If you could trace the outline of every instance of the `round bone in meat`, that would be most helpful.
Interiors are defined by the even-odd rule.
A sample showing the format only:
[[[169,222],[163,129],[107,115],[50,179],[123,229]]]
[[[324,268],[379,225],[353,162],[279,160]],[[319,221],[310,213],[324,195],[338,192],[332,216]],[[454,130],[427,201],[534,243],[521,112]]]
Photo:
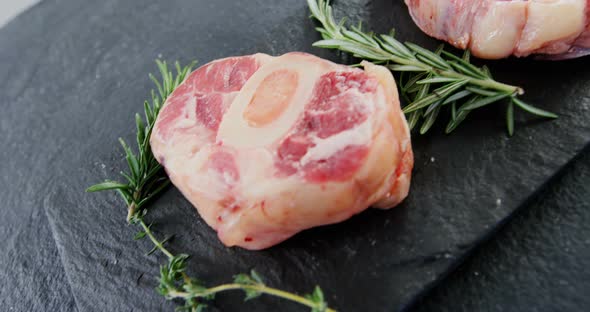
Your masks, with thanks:
[[[557,59],[574,58],[590,54],[590,0],[405,0],[413,19],[420,28],[429,35],[448,42],[460,49],[470,49],[475,56],[488,59],[498,59],[513,55],[521,57],[533,54],[545,54],[546,58]]]
[[[217,231],[220,240],[227,246],[239,246],[249,249],[261,249],[274,245],[307,228],[343,221],[369,207],[391,208],[407,197],[413,163],[409,129],[401,111],[394,79],[386,68],[363,62],[364,70],[336,64],[305,53],[289,53],[278,57],[261,54],[223,59],[206,64],[195,71],[168,98],[157,119],[151,138],[153,154],[166,169],[172,182],[198,210],[203,219]]]

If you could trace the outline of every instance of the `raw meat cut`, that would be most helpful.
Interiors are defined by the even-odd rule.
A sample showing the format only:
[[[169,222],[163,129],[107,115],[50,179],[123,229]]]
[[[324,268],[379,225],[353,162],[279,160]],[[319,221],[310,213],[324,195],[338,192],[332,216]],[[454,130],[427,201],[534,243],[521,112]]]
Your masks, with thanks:
[[[521,57],[533,54],[543,54],[550,59],[563,59],[579,57],[590,54],[590,0],[405,0],[413,19],[422,30],[433,37],[444,40],[461,49],[470,49],[475,56],[488,59],[498,59],[513,55]]]
[[[249,249],[262,249],[278,243],[304,229],[342,221],[372,205],[381,208],[391,208],[407,197],[413,163],[409,129],[401,111],[394,79],[385,67],[363,62],[365,70],[339,65],[308,54],[295,52],[276,57],[261,54],[223,59],[206,64],[189,75],[167,100],[158,117],[151,138],[152,150],[157,159],[166,169],[172,182],[197,209],[204,220],[217,231],[220,239],[227,246],[239,246]]]

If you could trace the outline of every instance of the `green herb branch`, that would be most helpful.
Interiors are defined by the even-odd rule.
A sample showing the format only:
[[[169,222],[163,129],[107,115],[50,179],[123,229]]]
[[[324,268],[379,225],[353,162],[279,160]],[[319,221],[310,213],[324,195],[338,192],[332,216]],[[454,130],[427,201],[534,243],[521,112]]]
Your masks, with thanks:
[[[194,65],[194,63],[181,68],[179,62],[174,63],[177,71],[175,78],[165,62],[157,60],[157,65],[162,77],[162,84],[151,74],[149,76],[156,86],[158,91],[151,90],[151,104],[146,99],[144,106],[145,121],[139,114],[135,114],[136,132],[137,130],[136,141],[138,148],[137,155],[133,152],[127,143],[122,138],[118,139],[124,150],[130,173],[120,172],[125,182],[109,181],[94,185],[86,190],[92,192],[108,190],[116,190],[124,199],[128,208],[127,222],[129,222],[135,214],[141,211],[147,203],[168,186],[170,182],[161,166],[154,157],[151,150],[149,139],[158,114],[166,99],[184,79]]]
[[[408,119],[410,127],[414,128],[421,121],[420,133],[424,134],[432,127],[443,107],[451,110],[451,117],[446,128],[447,133],[451,132],[474,110],[507,99],[506,120],[508,134],[512,135],[514,131],[514,106],[534,115],[547,118],[558,118],[555,114],[539,109],[524,102],[518,97],[525,93],[522,88],[495,81],[486,65],[480,68],[470,63],[470,55],[468,50],[462,58],[443,50],[442,45],[437,51],[433,52],[412,43],[402,43],[395,39],[393,31],[388,35],[362,31],[361,24],[347,28],[345,18],[336,23],[328,0],[307,0],[313,18],[322,25],[316,29],[324,39],[313,43],[316,47],[336,49],[387,67],[392,70],[401,73],[400,82],[400,92],[408,104],[403,109]]]
[[[121,139],[119,140],[124,150],[129,170],[128,173],[120,172],[125,182],[108,181],[88,187],[87,192],[95,192],[109,190],[115,190],[121,195],[128,208],[127,222],[140,226],[141,230],[133,238],[137,240],[148,237],[155,247],[148,254],[158,251],[162,252],[168,259],[168,263],[160,267],[160,277],[157,291],[167,299],[181,299],[185,303],[178,310],[195,312],[202,311],[207,307],[206,303],[214,298],[215,294],[225,291],[236,290],[244,291],[248,300],[267,294],[295,302],[310,308],[312,312],[336,312],[327,306],[322,290],[317,285],[311,295],[301,296],[267,286],[259,275],[253,270],[248,274],[241,274],[234,276],[233,282],[209,288],[197,279],[189,277],[186,273],[186,262],[189,257],[186,253],[175,255],[164,246],[172,237],[161,240],[157,239],[152,230],[152,225],[145,222],[144,218],[148,212],[146,204],[168,186],[170,182],[163,169],[152,154],[149,139],[159,112],[167,98],[184,80],[193,67],[194,63],[184,67],[179,66],[179,62],[175,62],[176,76],[169,70],[166,62],[156,60],[162,78],[161,82],[150,74],[149,76],[156,86],[157,92],[152,90],[151,97],[151,103],[145,100],[144,105],[145,120],[137,113],[135,117],[137,132],[137,154],[133,152],[127,143]]]
[[[182,299],[186,303],[179,310],[194,311],[199,311],[206,307],[206,301],[214,299],[215,294],[226,291],[237,290],[241,290],[245,292],[246,296],[245,301],[256,298],[263,294],[271,295],[295,302],[308,307],[312,309],[312,312],[336,312],[327,306],[322,290],[317,285],[311,295],[301,296],[267,286],[257,272],[253,270],[248,274],[241,274],[234,276],[233,283],[224,284],[209,288],[205,287],[201,282],[186,275],[186,261],[189,255],[183,254],[175,255],[163,246],[167,240],[160,241],[156,238],[151,229],[151,226],[146,224],[141,214],[135,214],[131,221],[132,223],[139,224],[143,230],[136,235],[136,239],[140,239],[147,236],[152,242],[156,249],[161,251],[169,260],[168,265],[160,267],[160,283],[157,289],[159,293],[169,300],[176,299]]]

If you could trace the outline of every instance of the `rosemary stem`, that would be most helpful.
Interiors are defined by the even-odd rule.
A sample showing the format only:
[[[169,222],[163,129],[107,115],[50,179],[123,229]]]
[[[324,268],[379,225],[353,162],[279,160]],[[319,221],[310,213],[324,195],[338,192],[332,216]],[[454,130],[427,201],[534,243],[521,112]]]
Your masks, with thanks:
[[[490,79],[478,79],[459,73],[451,71],[442,71],[438,74],[445,77],[463,79],[469,80],[469,84],[476,85],[485,88],[499,91],[503,91],[507,93],[520,95],[524,94],[524,90],[520,87],[507,84],[503,83]]]
[[[160,241],[156,239],[156,238],[151,231],[151,230],[141,218],[139,221],[142,227],[147,235],[156,247],[170,259],[171,259],[175,256],[174,255],[164,247]]]
[[[481,87],[513,94],[520,95],[524,94],[524,90],[519,87],[503,83],[490,79],[479,79],[454,71],[443,71],[436,69],[431,66],[415,60],[402,58],[394,55],[385,55],[384,53],[383,58],[396,64],[413,66],[424,69],[424,71],[435,73],[440,76],[444,77],[461,79],[462,80],[468,80],[470,84]],[[365,48],[370,50],[377,55],[381,54],[383,52],[369,45],[360,44]],[[332,34],[335,39],[346,40],[346,38],[336,34]]]
[[[130,223],[132,218],[135,213],[136,209],[136,204],[137,203],[133,202],[128,206],[128,209],[127,222]]]
[[[225,284],[210,288],[201,293],[199,293],[197,297],[205,297],[220,292],[234,290],[242,290],[247,289],[282,298],[313,308],[318,308],[316,303],[304,297],[280,290],[262,285],[247,285],[232,283],[230,284]],[[175,291],[171,291],[167,294],[172,298],[180,298],[187,299],[196,296],[187,292]],[[324,312],[336,312],[336,310],[327,307]]]
[[[135,204],[141,200],[141,194],[140,190],[136,190],[133,194],[133,197],[131,202],[129,206],[128,207],[127,222],[130,223],[132,218],[135,213],[137,208],[137,204]]]
[[[520,87],[507,84],[496,81],[492,79],[479,79],[454,71],[443,71],[435,69],[432,67],[421,62],[401,58],[393,56],[390,56],[390,60],[398,64],[416,66],[414,67],[424,68],[424,70],[438,75],[444,77],[461,79],[462,80],[468,80],[470,84],[489,89],[506,92],[507,93],[520,95],[524,94],[524,90]]]

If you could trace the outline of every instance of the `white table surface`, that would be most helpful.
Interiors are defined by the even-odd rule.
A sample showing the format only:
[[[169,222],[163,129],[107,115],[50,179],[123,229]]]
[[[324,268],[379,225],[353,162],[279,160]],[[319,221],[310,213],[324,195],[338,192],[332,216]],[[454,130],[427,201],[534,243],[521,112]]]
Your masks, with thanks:
[[[0,0],[0,27],[4,26],[7,23],[19,14],[40,1],[41,0]]]

